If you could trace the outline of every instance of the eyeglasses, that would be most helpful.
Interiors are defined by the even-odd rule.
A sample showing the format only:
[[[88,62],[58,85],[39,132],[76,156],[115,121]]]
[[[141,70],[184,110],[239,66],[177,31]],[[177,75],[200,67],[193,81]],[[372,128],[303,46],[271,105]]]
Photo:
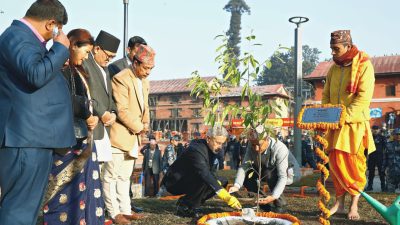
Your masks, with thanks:
[[[108,60],[110,60],[114,58],[115,56],[116,55],[111,55],[107,54],[107,52],[101,48],[100,48],[104,53],[106,56]]]

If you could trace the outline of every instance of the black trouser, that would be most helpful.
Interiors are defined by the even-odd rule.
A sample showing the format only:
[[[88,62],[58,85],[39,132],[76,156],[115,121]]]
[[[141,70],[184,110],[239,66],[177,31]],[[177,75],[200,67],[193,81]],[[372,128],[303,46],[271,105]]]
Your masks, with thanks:
[[[197,208],[202,204],[208,199],[212,197],[216,194],[215,190],[214,190],[198,176],[195,175],[191,176],[187,176],[183,178],[178,182],[170,186],[166,185],[167,191],[175,195],[186,194],[179,199],[178,203],[189,207],[190,208]],[[221,182],[221,186],[226,187],[228,183],[227,179],[223,177],[216,178]]]
[[[375,167],[379,168],[378,169],[379,174],[381,183],[381,187],[384,188],[385,186],[385,171],[383,165],[383,157],[380,156],[373,153],[369,155],[369,156],[367,164],[368,168],[368,186],[372,186],[375,175]]]
[[[265,177],[264,179],[267,183],[270,191],[274,190],[278,180],[277,171],[276,167],[274,170],[263,168],[262,171],[262,176],[260,177]],[[249,191],[257,193],[257,183],[258,175],[255,173],[253,173],[253,176],[249,178],[249,174],[253,171],[251,170],[246,173],[245,179],[243,184],[245,188]],[[274,206],[277,207],[283,207],[287,204],[282,193],[281,196],[273,202]],[[253,165],[254,167],[252,168],[257,168]],[[261,189],[262,191],[262,187],[260,187]]]
[[[145,180],[145,191],[144,195],[147,196],[154,196],[158,193],[159,187],[159,174],[154,174],[151,168],[149,168],[144,172]],[[153,195],[150,195],[151,183],[153,183],[153,188],[154,192]],[[152,180],[150,179],[153,178]]]

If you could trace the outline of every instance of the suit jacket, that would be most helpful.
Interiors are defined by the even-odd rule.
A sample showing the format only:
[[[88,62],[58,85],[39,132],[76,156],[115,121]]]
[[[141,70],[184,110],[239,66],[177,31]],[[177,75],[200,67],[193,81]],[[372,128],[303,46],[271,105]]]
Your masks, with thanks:
[[[90,93],[93,100],[95,100],[93,104],[93,114],[98,116],[101,120],[102,115],[107,111],[111,112],[112,111],[117,111],[116,106],[112,97],[112,87],[109,75],[108,69],[104,68],[106,75],[106,84],[105,84],[103,76],[101,71],[92,55],[93,54],[89,54],[89,58],[83,62],[83,67],[89,75],[88,84]],[[98,124],[94,130],[94,140],[101,140],[104,136],[104,124],[99,120]],[[110,127],[106,127],[107,132],[110,134]],[[107,91],[106,89],[106,85],[107,85]]]
[[[161,172],[162,166],[162,161],[161,152],[158,147],[157,149],[156,147],[152,160],[152,168],[153,174],[158,174]],[[149,167],[150,152],[150,148],[146,148],[144,153],[144,157],[142,167],[143,171],[145,171],[146,172]]]
[[[49,51],[44,46],[30,29],[30,28],[20,21],[14,20],[10,27],[6,29],[0,37],[0,142],[9,147],[63,148],[75,145],[75,138],[73,128],[72,112],[70,95],[66,81],[61,72],[61,69],[69,56],[69,52],[67,48],[56,41]]]
[[[114,76],[112,80],[113,94],[118,111],[117,117],[117,121],[112,125],[111,129],[110,138],[112,146],[125,151],[130,151],[134,146],[135,141],[140,147],[140,133],[144,127],[143,123],[149,123],[150,120],[149,115],[148,96],[149,92],[149,83],[147,79],[142,80],[144,102],[141,105],[138,99],[138,88],[137,84],[138,80],[131,69],[123,69],[121,72]]]
[[[109,65],[108,68],[111,78],[122,70],[130,67],[130,66],[125,58],[122,58],[118,60]]]
[[[214,155],[208,147],[207,142],[203,139],[198,140],[193,140],[190,144],[187,150],[182,153],[169,168],[163,179],[162,183],[166,186],[167,190],[173,193],[174,191],[170,189],[177,184],[182,180],[187,179],[187,177],[199,177],[203,182],[207,184],[213,189],[217,192],[219,190],[223,188],[218,182],[216,176],[211,172],[212,166],[210,163],[210,158]]]

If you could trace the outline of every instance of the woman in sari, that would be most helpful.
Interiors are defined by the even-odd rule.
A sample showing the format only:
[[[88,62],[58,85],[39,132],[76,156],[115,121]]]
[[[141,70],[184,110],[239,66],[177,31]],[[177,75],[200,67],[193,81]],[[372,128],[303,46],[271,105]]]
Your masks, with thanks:
[[[51,225],[62,224],[97,225],[104,225],[104,202],[102,196],[102,189],[99,177],[99,167],[96,150],[91,137],[91,132],[98,123],[98,117],[92,115],[92,108],[89,103],[91,99],[87,83],[88,76],[81,67],[82,63],[88,56],[94,45],[94,39],[88,31],[83,29],[74,29],[67,34],[70,41],[70,56],[68,65],[63,68],[63,73],[69,85],[73,104],[75,133],[77,144],[63,152],[57,151],[54,155],[54,160],[49,180],[49,184],[45,198],[43,211],[44,215],[44,225]]]

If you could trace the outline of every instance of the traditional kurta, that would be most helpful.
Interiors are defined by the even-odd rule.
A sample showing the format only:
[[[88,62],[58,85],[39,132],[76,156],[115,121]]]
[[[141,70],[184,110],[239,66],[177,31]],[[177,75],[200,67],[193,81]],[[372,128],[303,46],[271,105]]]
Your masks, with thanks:
[[[346,115],[345,123],[341,129],[337,130],[330,130],[326,135],[329,145],[330,168],[333,178],[337,197],[343,195],[346,191],[353,195],[358,194],[358,191],[348,188],[353,182],[361,189],[365,186],[366,182],[365,172],[366,168],[366,160],[363,156],[365,148],[370,153],[375,151],[375,147],[369,123],[370,118],[369,111],[369,106],[373,95],[375,78],[373,66],[369,60],[362,63],[359,62],[361,54],[357,54],[353,60],[352,64],[348,66],[339,66],[335,64],[330,68],[326,78],[326,82],[323,93],[322,104],[343,104],[346,108]],[[359,72],[359,78],[355,93],[350,92],[349,86],[352,74]]]

